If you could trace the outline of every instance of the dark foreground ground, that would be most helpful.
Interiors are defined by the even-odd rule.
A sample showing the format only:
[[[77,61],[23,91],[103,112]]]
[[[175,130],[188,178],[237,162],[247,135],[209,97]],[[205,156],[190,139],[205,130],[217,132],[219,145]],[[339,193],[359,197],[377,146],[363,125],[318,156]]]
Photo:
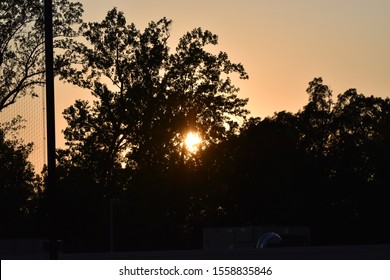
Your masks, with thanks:
[[[96,253],[66,254],[58,253],[58,259],[71,260],[219,260],[252,259],[267,260],[390,260],[390,244],[384,244],[382,245],[337,246],[301,247],[281,247],[275,248],[253,249],[217,250],[194,250],[172,251],[154,251],[132,252]],[[37,254],[25,254],[21,253],[15,254],[4,254],[4,252],[0,252],[1,259],[47,259],[49,255],[45,253]]]

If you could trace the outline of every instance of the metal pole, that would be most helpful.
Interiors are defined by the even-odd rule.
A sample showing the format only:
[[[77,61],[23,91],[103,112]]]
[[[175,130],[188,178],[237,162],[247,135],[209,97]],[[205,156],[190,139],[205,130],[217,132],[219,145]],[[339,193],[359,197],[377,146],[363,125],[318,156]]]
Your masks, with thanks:
[[[54,88],[54,72],[53,65],[54,61],[53,48],[53,37],[52,0],[45,0],[44,3],[45,31],[45,53],[46,75],[46,109],[47,131],[47,156],[48,174],[47,185],[49,214],[49,259],[57,259],[57,238],[56,215],[57,194],[56,185],[56,176],[55,172],[56,168],[55,149],[55,111]]]

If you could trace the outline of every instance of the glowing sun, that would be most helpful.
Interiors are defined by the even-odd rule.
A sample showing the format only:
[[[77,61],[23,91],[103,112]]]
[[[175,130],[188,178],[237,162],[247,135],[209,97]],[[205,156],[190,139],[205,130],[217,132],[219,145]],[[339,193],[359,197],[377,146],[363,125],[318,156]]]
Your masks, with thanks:
[[[194,153],[198,151],[199,145],[202,141],[202,140],[198,133],[190,132],[186,135],[184,142],[186,148],[189,152]]]

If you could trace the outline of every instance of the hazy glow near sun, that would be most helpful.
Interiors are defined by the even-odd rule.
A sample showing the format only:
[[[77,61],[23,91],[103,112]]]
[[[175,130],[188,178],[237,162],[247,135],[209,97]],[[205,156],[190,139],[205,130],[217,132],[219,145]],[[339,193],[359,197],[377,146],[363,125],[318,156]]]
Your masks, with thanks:
[[[189,132],[186,136],[184,142],[186,148],[189,152],[194,153],[198,150],[199,145],[202,141],[201,136],[200,138],[199,134],[193,132]]]

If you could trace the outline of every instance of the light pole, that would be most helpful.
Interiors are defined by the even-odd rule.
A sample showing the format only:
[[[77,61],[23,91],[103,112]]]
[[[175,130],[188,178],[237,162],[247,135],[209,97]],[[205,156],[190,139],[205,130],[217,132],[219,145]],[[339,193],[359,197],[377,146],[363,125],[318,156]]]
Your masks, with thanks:
[[[54,62],[53,47],[53,23],[52,0],[44,0],[44,7],[45,31],[45,55],[46,77],[46,110],[47,132],[47,154],[48,172],[47,185],[49,214],[49,259],[58,259],[57,250],[57,220],[56,222],[57,214],[56,208],[57,200],[56,178],[55,139],[55,111],[54,88],[54,71],[53,66]]]

